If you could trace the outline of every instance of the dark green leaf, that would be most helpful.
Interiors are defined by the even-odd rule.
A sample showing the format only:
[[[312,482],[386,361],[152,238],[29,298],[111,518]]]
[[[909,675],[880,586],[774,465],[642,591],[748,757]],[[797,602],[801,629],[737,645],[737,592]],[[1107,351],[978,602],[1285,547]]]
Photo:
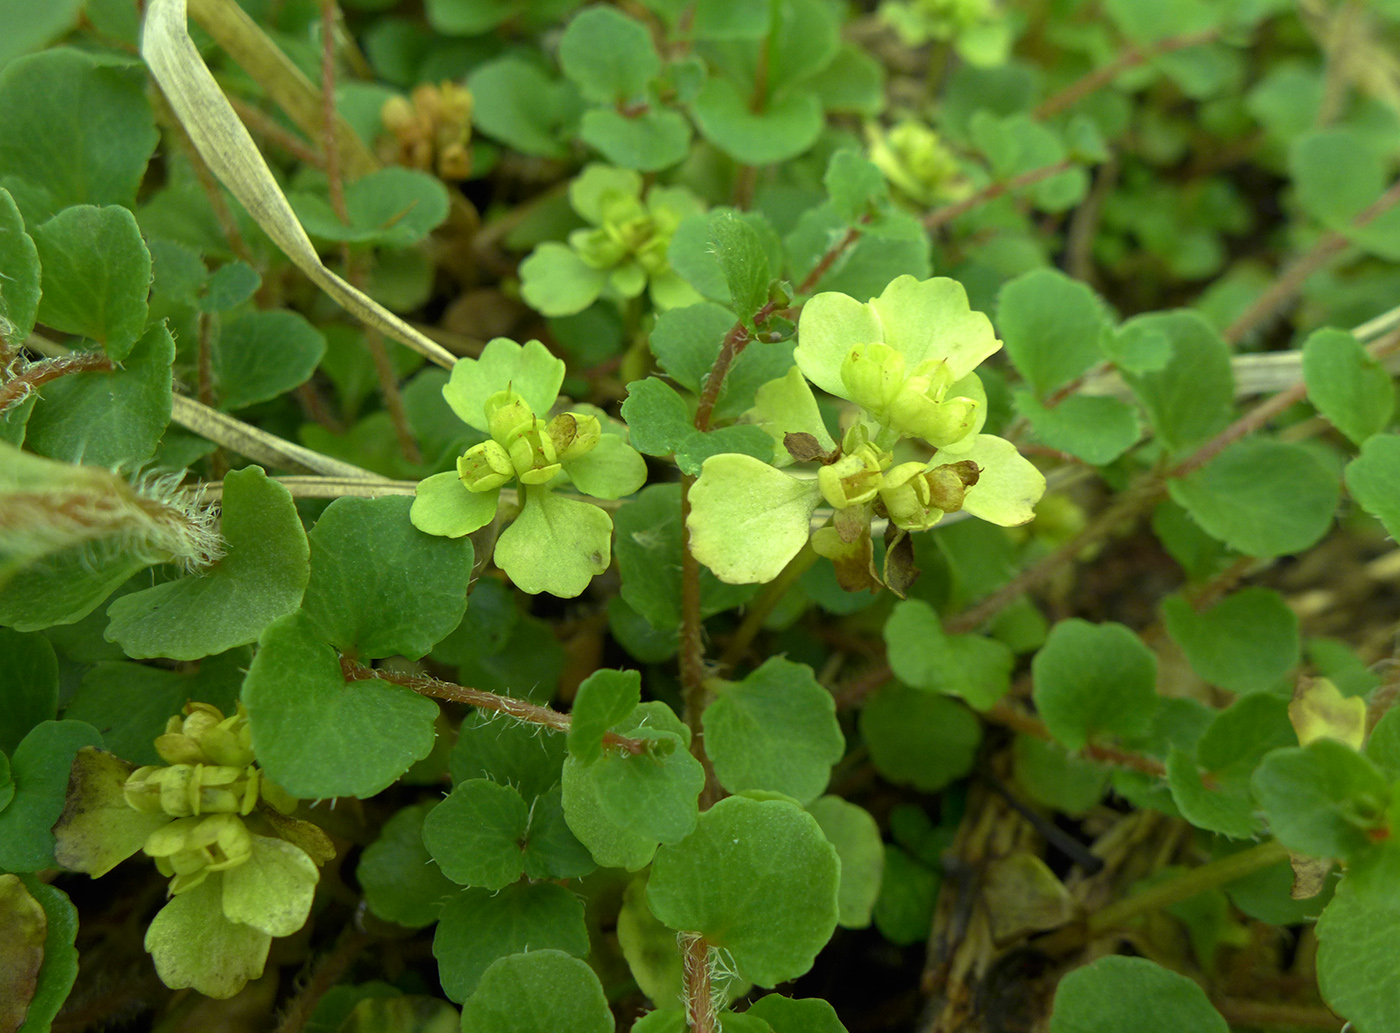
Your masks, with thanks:
[[[804,152],[817,140],[824,123],[821,104],[813,94],[796,91],[775,102],[770,101],[761,112],[753,112],[748,99],[731,80],[711,77],[693,103],[692,112],[703,136],[741,164],[766,165],[789,160]]]
[[[1393,538],[1400,539],[1400,436],[1389,434],[1376,436],[1364,442],[1359,456],[1348,464],[1345,473],[1347,489],[1354,499],[1368,512],[1379,519]]]
[[[1204,318],[1194,312],[1178,311],[1140,316],[1124,324],[1118,336],[1130,335],[1133,340],[1156,342],[1158,333],[1171,343],[1171,358],[1161,370],[1136,373],[1125,369],[1124,378],[1145,407],[1150,420],[1160,439],[1172,451],[1201,443],[1225,427],[1231,417],[1234,385],[1227,346]]]
[[[437,922],[446,904],[459,892],[459,887],[444,876],[424,845],[422,833],[425,815],[436,805],[432,800],[399,809],[384,825],[377,838],[364,849],[355,871],[356,879],[364,893],[367,906],[377,917],[411,928],[421,928]]]
[[[287,310],[249,312],[223,324],[212,356],[219,401],[226,410],[235,410],[271,399],[305,382],[315,370],[325,353],[325,337],[301,315]]]
[[[864,217],[873,215],[889,202],[889,187],[878,167],[853,150],[839,150],[831,156],[823,180],[833,209],[850,224],[858,224]]]
[[[1312,451],[1300,445],[1250,437],[1235,443],[1203,467],[1168,483],[1171,494],[1207,533],[1245,555],[1268,558],[1302,552],[1319,541],[1329,530],[1341,495],[1336,476]]]
[[[325,643],[308,617],[296,612],[267,626],[243,687],[242,700],[248,711],[254,749],[268,776],[294,796],[313,799],[347,796],[368,797],[382,790],[433,749],[437,705],[406,688],[373,678],[346,684],[335,649]]]
[[[0,657],[5,658],[0,665],[0,700],[4,700],[4,706],[0,708],[0,752],[11,754],[32,728],[41,722],[51,720],[56,716],[59,693],[59,669],[53,647],[44,636],[36,633],[25,634],[6,628],[0,628]]]
[[[678,844],[659,849],[647,887],[647,902],[658,919],[674,930],[698,932],[711,944],[729,951],[740,975],[760,985],[772,986],[805,973],[836,927],[840,861],[813,818],[788,800],[730,797],[720,801],[702,815],[696,833]]]
[[[924,943],[928,938],[933,911],[937,901],[941,880],[939,874],[917,860],[899,846],[885,845],[884,874],[879,897],[873,911],[874,923],[882,935],[893,944],[904,946]]]
[[[1351,334],[1339,330],[1326,329],[1315,332],[1308,337],[1303,350],[1303,370],[1310,398],[1321,413],[1358,446],[1387,426],[1395,409],[1395,388],[1388,373]]]
[[[631,443],[638,451],[655,456],[673,455],[681,471],[695,476],[706,458],[720,453],[740,453],[771,462],[773,454],[773,439],[761,428],[745,425],[704,432],[696,430],[684,400],[668,385],[655,376],[628,384],[628,397],[622,406],[622,416],[631,429]]]
[[[1319,989],[1328,1006],[1347,1018],[1360,1033],[1384,1033],[1400,1025],[1400,999],[1394,994],[1390,976],[1400,961],[1394,931],[1400,924],[1400,898],[1395,891],[1400,882],[1400,851],[1392,844],[1383,849],[1372,863],[1354,869],[1339,883],[1336,895],[1321,916],[1316,927],[1318,941],[1317,976]]]
[[[650,346],[660,365],[675,381],[697,395],[719,352],[725,336],[735,324],[736,318],[733,310],[712,302],[704,302],[693,306],[669,310],[659,315],[650,337]]]
[[[35,204],[16,197],[31,226],[67,206],[81,204],[135,206],[137,190],[158,140],[153,114],[144,93],[148,79],[143,68],[113,64],[101,57],[65,47],[14,60],[0,74],[0,176],[22,179]]]
[[[717,697],[702,714],[706,750],[720,783],[732,793],[754,790],[780,792],[805,804],[814,800],[827,787],[831,768],[845,753],[845,740],[835,716],[835,703],[831,693],[817,682],[810,667],[775,656],[737,683],[717,682]]]
[[[462,1033],[613,1033],[615,1022],[598,977],[588,965],[558,950],[538,950],[525,954],[514,954],[497,960],[481,975],[477,990],[465,1004],[462,1015]]]
[[[1196,673],[1211,683],[1233,692],[1249,693],[1273,688],[1297,664],[1301,653],[1297,617],[1277,592],[1252,586],[1233,593],[1204,612],[1198,612],[1180,596],[1170,596],[1162,601],[1162,614],[1168,633],[1182,648]]]
[[[417,170],[391,166],[361,177],[346,187],[344,199],[349,221],[348,226],[340,221],[327,198],[318,194],[294,193],[288,196],[296,213],[311,237],[329,241],[402,248],[417,243],[445,220],[449,207],[448,193],[440,180]]]
[[[680,113],[669,109],[654,107],[635,115],[625,114],[609,108],[595,108],[584,113],[580,122],[579,134],[583,141],[598,150],[613,164],[645,172],[653,172],[668,168],[682,161],[688,155],[692,134],[690,124]]]
[[[302,607],[337,649],[366,659],[398,655],[418,660],[462,621],[473,563],[473,549],[469,538],[452,539],[420,533],[409,521],[410,497],[394,496],[376,499],[340,498],[331,503],[308,535],[311,553],[311,573]]]
[[[10,757],[10,774],[16,791],[13,800],[0,814],[0,868],[12,872],[32,872],[53,866],[54,836],[50,830],[62,812],[73,759],[81,747],[102,745],[101,735],[91,726],[81,721],[43,721],[32,728]]]
[[[1191,979],[1168,970],[1147,959],[1111,956],[1070,972],[1057,987],[1050,1022],[1051,1033],[1121,1033],[1130,1029],[1140,1033],[1179,1033],[1187,1029],[1197,1033],[1228,1033],[1229,1027],[1210,1002],[1204,990]]]
[[[565,127],[577,110],[578,100],[571,86],[552,80],[534,65],[517,57],[507,56],[483,65],[473,71],[466,83],[474,98],[473,122],[479,130],[526,154],[563,159],[569,151],[560,140]]]
[[[767,301],[770,276],[768,261],[762,242],[757,232],[747,220],[730,210],[720,210],[710,215],[708,226],[713,252],[723,272],[735,310],[748,321]]]
[[[1116,459],[1137,443],[1141,436],[1141,427],[1135,409],[1116,398],[1081,395],[1069,395],[1052,408],[1046,408],[1028,391],[1017,391],[1014,396],[1015,409],[1027,419],[1036,435],[1043,444],[1076,457],[1093,465],[1104,465]]]
[[[1092,624],[1077,618],[1057,623],[1032,663],[1033,696],[1037,709],[1056,741],[1074,751],[1100,735],[1135,736],[1148,731],[1157,702],[1155,656],[1129,628],[1117,623]]]
[[[444,991],[455,1001],[465,1001],[474,994],[483,973],[500,958],[536,950],[563,951],[580,958],[589,953],[589,940],[582,901],[566,888],[550,883],[518,883],[495,893],[479,889],[463,891],[445,906],[432,945]]]
[[[1008,692],[1013,661],[1011,650],[999,641],[975,634],[945,635],[936,611],[924,601],[908,600],[897,604],[885,626],[884,633],[891,667],[897,677],[911,687],[961,697],[976,709],[985,710]]]
[[[41,271],[35,242],[25,231],[23,219],[10,194],[0,188],[0,272],[3,276],[3,288],[0,292],[0,315],[8,323],[7,336],[18,342],[26,339],[33,327],[40,300]]]
[[[1344,744],[1328,739],[1319,739],[1304,747],[1280,749],[1267,755],[1254,773],[1251,784],[1276,838],[1291,850],[1313,856],[1356,860],[1374,846],[1369,832],[1384,829],[1390,786],[1380,770],[1362,755]]]
[[[524,870],[523,842],[529,818],[528,806],[516,789],[484,779],[473,779],[458,784],[449,796],[424,818],[423,841],[447,877],[460,884],[497,890],[519,879]]]
[[[626,719],[640,702],[640,673],[635,671],[598,670],[579,685],[571,712],[571,721],[567,736],[567,747],[570,755],[585,764],[591,764],[603,755],[602,739],[607,729]]]
[[[233,308],[250,299],[262,284],[261,277],[257,271],[241,260],[235,260],[222,266],[209,276],[207,294],[200,301],[201,310],[207,312],[222,312]]]
[[[887,780],[897,784],[911,784],[922,791],[935,792],[971,771],[981,739],[981,727],[976,717],[964,705],[950,698],[892,683],[884,687],[869,700],[860,715],[859,728],[876,770]]]
[[[1053,269],[1037,269],[1008,282],[998,294],[996,324],[1012,362],[1041,398],[1089,369],[1100,359],[1099,341],[1107,326],[1104,305],[1090,287]]]
[[[126,357],[121,369],[69,374],[45,385],[40,402],[35,406],[27,425],[26,446],[39,454],[64,461],[111,467],[134,467],[150,458],[170,421],[174,343],[169,331],[161,325],[150,328]]]
[[[230,472],[224,482],[221,534],[228,547],[225,555],[209,572],[185,577],[121,597],[109,607],[110,624],[104,635],[121,644],[127,655],[134,658],[163,657],[192,660],[253,642],[272,621],[295,611],[308,583],[308,544],[289,491],[267,477],[259,466]]]
[[[644,92],[648,82],[660,72],[661,61],[646,27],[611,7],[595,6],[586,9],[573,18],[558,42],[558,57],[562,70],[579,88],[584,98],[596,104],[611,105],[632,100]]]
[[[884,850],[878,825],[866,810],[839,797],[828,794],[814,801],[806,808],[817,821],[826,837],[836,850],[841,863],[838,924],[846,928],[864,928],[870,924],[874,905],[879,896],[884,868]]]

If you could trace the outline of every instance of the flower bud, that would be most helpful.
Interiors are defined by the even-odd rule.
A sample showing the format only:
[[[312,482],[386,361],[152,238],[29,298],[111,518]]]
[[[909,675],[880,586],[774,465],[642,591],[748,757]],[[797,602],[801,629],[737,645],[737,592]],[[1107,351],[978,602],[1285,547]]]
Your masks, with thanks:
[[[929,469],[919,462],[904,463],[886,473],[879,495],[891,522],[897,527],[910,531],[926,530],[938,522],[945,513],[961,510],[966,489],[977,483],[981,471],[972,461],[962,461]]]
[[[193,817],[178,819],[152,832],[142,850],[156,860],[158,869],[165,875],[174,877],[170,887],[171,893],[176,894],[197,886],[210,872],[225,870],[246,863],[252,856],[252,838],[241,818],[230,814],[219,814],[201,818]]]
[[[457,460],[457,469],[460,480],[469,491],[480,493],[497,489],[516,475],[509,453],[496,440],[488,440],[471,448]]]
[[[899,393],[906,378],[904,355],[882,343],[855,345],[841,365],[840,374],[851,400],[865,409],[880,422],[884,422],[886,409]]]
[[[577,230],[570,234],[568,240],[570,246],[585,264],[596,269],[610,269],[628,256],[627,244],[605,229]]]
[[[866,442],[859,445],[834,463],[821,467],[818,471],[818,485],[825,500],[838,510],[868,502],[874,498],[881,484],[883,470],[887,468],[892,460],[892,455]],[[854,435],[847,435],[849,441]]]
[[[511,435],[522,428],[529,427],[535,420],[534,413],[521,395],[508,388],[489,397],[486,401],[484,407],[490,435],[497,442],[503,445],[507,445]]]
[[[565,463],[591,452],[596,446],[601,437],[601,425],[596,417],[584,414],[561,413],[548,422],[546,432],[552,443],[559,463]]]
[[[553,441],[547,432],[545,422],[537,419],[532,421],[532,425],[522,426],[512,433],[506,447],[515,472],[522,485],[544,484],[560,472]]]

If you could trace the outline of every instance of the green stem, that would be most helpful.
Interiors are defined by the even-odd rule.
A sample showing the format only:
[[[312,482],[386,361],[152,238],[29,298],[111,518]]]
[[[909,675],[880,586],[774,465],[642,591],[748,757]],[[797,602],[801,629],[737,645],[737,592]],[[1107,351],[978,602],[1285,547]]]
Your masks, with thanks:
[[[748,606],[743,620],[733,635],[720,659],[720,666],[732,670],[743,657],[755,637],[790,587],[814,564],[818,557],[808,541],[785,567],[774,580],[767,584],[757,598]]]
[[[1156,884],[1142,891],[1108,906],[1090,916],[1086,924],[1086,933],[1091,937],[1119,927],[1139,915],[1159,910],[1208,890],[1220,887],[1287,859],[1290,851],[1277,841],[1269,841],[1239,852],[1216,860],[1192,869],[1176,877]]]

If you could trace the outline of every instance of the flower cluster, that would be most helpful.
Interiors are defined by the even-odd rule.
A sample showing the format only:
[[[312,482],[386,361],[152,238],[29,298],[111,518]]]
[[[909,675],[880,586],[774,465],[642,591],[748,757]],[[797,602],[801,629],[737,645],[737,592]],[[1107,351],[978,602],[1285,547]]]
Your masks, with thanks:
[[[883,0],[878,9],[879,17],[893,27],[904,42],[912,46],[920,46],[932,40],[951,43],[961,58],[974,66],[991,67],[1005,62],[1011,43],[1011,27],[995,0]]]
[[[496,518],[502,491],[511,481],[519,482],[519,514],[494,544],[494,561],[522,590],[534,594],[542,591],[568,598],[576,596],[610,563],[612,520],[598,507],[555,493],[554,486],[569,480],[583,495],[614,500],[641,488],[647,473],[641,456],[627,444],[620,429],[598,413],[564,411],[547,421],[539,416],[554,407],[565,366],[536,340],[522,346],[501,337],[490,342],[477,360],[459,360],[442,394],[461,420],[490,436],[457,459],[456,470],[433,475],[420,482],[409,517],[417,528],[431,534],[457,538],[483,528]]]
[[[1007,440],[979,433],[986,417],[986,396],[973,369],[1001,346],[985,316],[971,311],[961,285],[947,278],[919,281],[903,275],[866,305],[838,292],[818,295],[805,305],[799,325],[794,370],[759,390],[751,417],[774,437],[777,465],[815,460],[820,463],[814,478],[795,477],[748,455],[726,454],[708,458],[691,492],[689,525],[693,553],[724,582],[770,582],[809,540],[814,551],[834,561],[840,582],[849,589],[875,588],[881,580],[874,570],[870,524],[877,517],[888,521],[885,582],[897,588],[907,581],[890,566],[908,532],[930,529],[947,513],[961,510],[1006,527],[1028,522],[1045,486],[1044,478]],[[838,447],[825,430],[809,383],[855,404],[857,415]],[[916,444],[933,458],[894,462],[902,442]],[[811,533],[811,516],[823,500],[833,511],[829,523]]]
[[[538,246],[520,267],[522,297],[536,310],[551,317],[579,313],[601,296],[630,300],[648,289],[653,304],[660,310],[698,303],[702,297],[669,266],[668,250],[673,232],[685,218],[703,213],[705,205],[685,188],[652,185],[643,196],[643,180],[637,171],[592,164],[569,184],[570,205],[590,226],[571,232],[567,244],[549,241]]]
[[[886,130],[873,121],[866,126],[866,136],[869,147],[869,159],[899,193],[920,207],[930,207],[937,204],[957,200],[969,193],[971,188],[956,157],[943,142],[938,133],[923,123],[912,120],[904,120]]]
[[[154,860],[161,873],[169,878],[170,900],[150,925],[144,942],[164,983],[173,988],[192,987],[212,997],[230,997],[261,972],[273,937],[291,935],[305,923],[319,878],[318,866],[334,856],[334,848],[320,828],[291,816],[298,802],[273,783],[256,764],[247,717],[241,707],[232,718],[206,703],[190,703],[155,741],[156,752],[166,764],[135,768],[103,750],[83,749],[75,761],[65,811],[54,829],[56,859],[66,867],[100,877],[139,849]]]
[[[463,180],[471,174],[472,159],[469,147],[473,98],[468,89],[447,80],[438,86],[426,82],[414,88],[410,99],[397,95],[386,100],[381,109],[381,121],[390,135],[383,140],[380,155],[386,162],[432,172],[447,180]]]

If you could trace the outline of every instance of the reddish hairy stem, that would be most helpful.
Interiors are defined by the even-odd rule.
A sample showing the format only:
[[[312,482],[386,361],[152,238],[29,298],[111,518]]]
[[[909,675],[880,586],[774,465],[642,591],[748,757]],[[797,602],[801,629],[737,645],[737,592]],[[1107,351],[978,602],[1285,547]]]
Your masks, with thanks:
[[[1236,343],[1281,311],[1302,288],[1309,278],[1349,245],[1349,239],[1343,232],[1329,231],[1317,240],[1310,249],[1288,266],[1275,282],[1243,313],[1223,332],[1226,342]],[[1353,218],[1351,225],[1352,230],[1364,228],[1400,202],[1400,181],[1396,181],[1389,189]]]
[[[1210,29],[1166,38],[1144,47],[1131,47],[1110,63],[1092,71],[1040,103],[1032,112],[1032,118],[1043,119],[1055,115],[1107,85],[1124,72],[1154,58],[1179,50],[1211,42],[1219,36],[1219,29]]]
[[[1027,171],[1009,179],[993,182],[961,201],[935,209],[924,217],[923,226],[928,232],[933,232],[962,215],[1009,192],[1034,184],[1077,167],[1077,163],[1069,158],[1050,165]]]
[[[571,725],[571,716],[520,699],[455,684],[425,675],[414,675],[367,667],[343,655],[340,659],[341,672],[347,681],[378,679],[402,686],[427,697],[460,703],[503,714],[525,723],[540,725],[555,731],[567,733]],[[647,752],[647,740],[629,738],[613,732],[604,732],[603,745],[614,747],[636,756]]]
[[[106,355],[99,352],[84,352],[62,357],[42,360],[31,364],[12,379],[0,385],[0,412],[17,403],[38,387],[62,376],[74,373],[94,371],[111,371],[116,367]]]
[[[719,1027],[711,992],[711,977],[708,942],[697,934],[682,933],[680,937],[682,945],[684,970],[684,998],[687,1021],[693,1033],[718,1033]]]

